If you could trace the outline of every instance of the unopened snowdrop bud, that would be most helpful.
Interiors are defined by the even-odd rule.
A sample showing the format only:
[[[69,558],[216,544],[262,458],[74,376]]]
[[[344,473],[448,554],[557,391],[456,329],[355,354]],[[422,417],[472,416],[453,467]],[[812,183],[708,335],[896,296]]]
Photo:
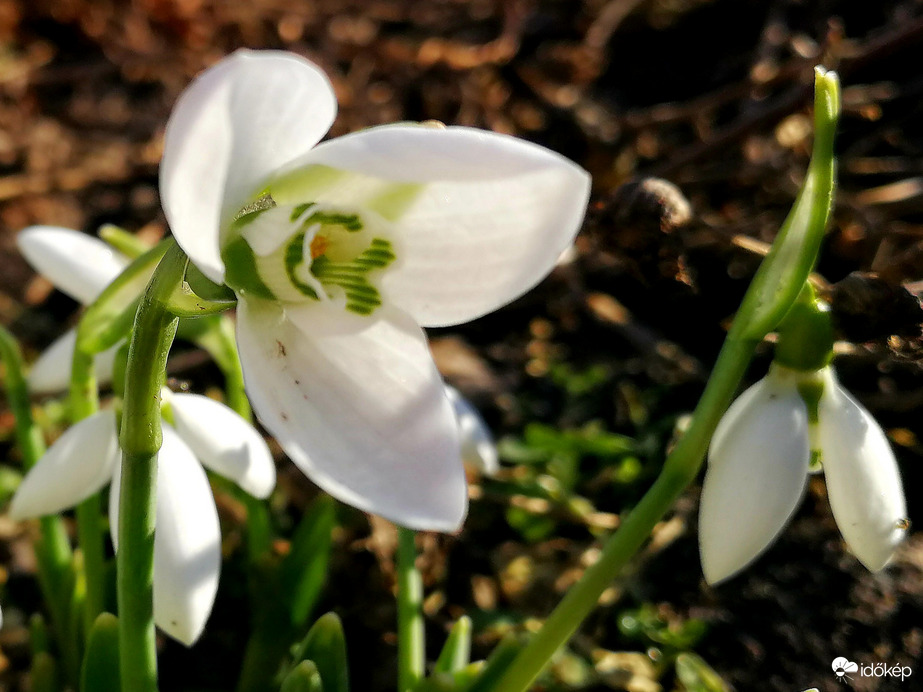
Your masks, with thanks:
[[[840,386],[829,362],[833,339],[828,310],[807,289],[801,301],[794,307],[781,328],[776,357],[767,376],[734,402],[718,425],[711,443],[700,507],[700,551],[705,579],[712,584],[725,580],[746,567],[766,549],[786,525],[801,500],[813,461],[823,466],[832,511],[848,547],[867,568],[875,572],[886,566],[909,526],[897,462],[885,434],[873,417]]]

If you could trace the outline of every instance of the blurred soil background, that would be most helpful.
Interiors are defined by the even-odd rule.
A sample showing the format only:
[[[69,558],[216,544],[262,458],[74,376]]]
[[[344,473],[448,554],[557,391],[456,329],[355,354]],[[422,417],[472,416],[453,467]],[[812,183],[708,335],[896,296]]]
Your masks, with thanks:
[[[506,628],[535,626],[593,558],[599,542],[647,488],[679,423],[695,405],[742,293],[796,195],[811,149],[812,66],[821,64],[842,74],[844,111],[838,139],[840,189],[818,271],[838,321],[840,379],[888,430],[903,471],[911,521],[923,526],[923,346],[920,335],[923,272],[923,3],[914,1],[562,0],[135,0],[0,0],[0,316],[32,357],[75,321],[78,306],[31,272],[14,247],[15,233],[30,224],[56,224],[91,232],[110,222],[155,239],[167,232],[156,189],[165,120],[178,94],[194,75],[238,47],[287,49],[311,58],[331,76],[341,105],[331,136],[392,121],[432,119],[515,134],[570,156],[595,176],[591,209],[574,251],[540,288],[500,312],[463,327],[430,333],[443,374],[479,406],[499,441],[505,468],[497,479],[473,478],[470,518],[460,536],[422,536],[430,650],[442,645],[447,624],[464,612],[476,619],[476,655],[484,656]],[[914,666],[908,681],[853,678],[854,690],[923,690],[923,534],[914,530],[893,564],[878,576],[867,573],[842,545],[818,476],[791,525],[771,550],[742,575],[712,589],[702,579],[696,540],[697,485],[691,488],[536,690],[776,690],[843,689],[829,667],[833,658]],[[335,610],[345,620],[356,692],[385,692],[394,686],[393,535],[388,527],[342,507],[330,579],[318,611]],[[165,640],[161,660],[164,690],[232,690],[249,623],[241,551],[241,506],[220,497],[227,559],[216,609],[202,640],[191,651]],[[0,690],[28,690],[28,618],[39,606],[28,529],[2,518],[4,625],[0,638]],[[274,507],[284,551],[286,532],[318,491],[280,455],[280,484]],[[179,344],[171,365],[175,385],[202,391],[221,383],[205,356]],[[755,360],[749,380],[763,376],[771,353],[767,346]],[[8,450],[13,420],[4,407],[0,430]],[[703,661],[725,682],[703,675]],[[51,418],[57,404],[41,401]]]

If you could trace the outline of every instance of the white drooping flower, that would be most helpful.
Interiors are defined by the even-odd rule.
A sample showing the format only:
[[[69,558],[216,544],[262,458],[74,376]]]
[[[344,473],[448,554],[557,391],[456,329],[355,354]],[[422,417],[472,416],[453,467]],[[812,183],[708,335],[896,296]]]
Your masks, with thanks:
[[[17,235],[17,246],[32,267],[51,282],[55,287],[83,305],[91,303],[128,265],[130,260],[101,240],[74,230],[51,226],[34,226],[25,229]],[[71,329],[51,344],[33,364],[28,377],[29,391],[38,394],[59,392],[68,388],[73,354],[76,342],[76,331]],[[95,356],[96,375],[100,382],[108,382],[111,378],[118,345]]]
[[[215,503],[203,466],[230,479],[255,497],[266,498],[275,486],[275,469],[271,453],[259,433],[239,415],[221,403],[196,394],[165,394],[174,425],[163,424],[163,445],[158,456],[156,531],[154,542],[154,616],[156,624],[171,637],[187,645],[194,643],[202,632],[212,608],[217,589],[221,560],[219,523]],[[113,542],[117,546],[119,480],[121,467],[115,412],[106,409],[80,421],[66,431],[26,475],[13,498],[9,512],[15,520],[54,514],[83,501],[111,482],[109,512]]]
[[[320,486],[343,501],[411,528],[453,531],[461,525],[467,507],[467,493],[454,415],[420,327],[453,325],[479,317],[515,299],[541,280],[573,239],[584,217],[590,184],[588,173],[553,152],[515,138],[463,127],[437,128],[412,124],[376,127],[318,144],[337,114],[335,97],[328,79],[315,65],[290,53],[239,51],[200,75],[179,99],[167,125],[160,177],[161,200],[176,240],[206,277],[235,289],[238,299],[237,337],[247,391],[258,416],[296,464]]]
[[[818,371],[801,372],[774,363],[766,377],[743,393],[722,418],[712,438],[700,506],[699,523],[700,552],[705,579],[713,585],[732,576],[754,561],[773,541],[788,522],[802,499],[812,465],[812,453],[822,465],[831,507],[842,536],[859,561],[873,572],[885,567],[909,527],[898,465],[884,432],[871,415],[840,386],[830,365]],[[816,398],[816,412],[809,403]]]
[[[490,476],[495,475],[499,470],[499,461],[495,441],[479,412],[459,391],[450,385],[446,385],[446,394],[452,404],[458,426],[459,436],[461,444],[461,455],[463,462],[480,473]]]

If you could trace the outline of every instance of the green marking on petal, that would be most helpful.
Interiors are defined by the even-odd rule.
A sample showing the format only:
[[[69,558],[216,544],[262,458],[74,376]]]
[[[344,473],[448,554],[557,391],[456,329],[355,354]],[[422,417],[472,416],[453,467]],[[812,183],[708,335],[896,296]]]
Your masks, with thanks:
[[[367,274],[373,270],[384,268],[396,258],[389,241],[379,238],[374,238],[369,247],[352,260],[347,262],[334,262],[325,256],[316,257],[311,267],[312,273],[322,284],[341,288],[345,293],[347,310],[360,315],[368,315],[381,305],[381,297],[379,291],[368,281]]]
[[[227,285],[239,293],[269,300],[275,300],[276,296],[266,283],[262,280],[257,266],[256,257],[248,243],[243,239],[238,237],[226,245],[222,255],[225,265],[225,281]],[[258,214],[266,210],[261,210],[253,213]]]
[[[285,249],[284,263],[286,274],[291,284],[304,295],[315,300],[319,299],[319,297],[314,289],[298,277],[295,270],[299,266],[304,263],[304,248],[305,233],[301,232],[292,237],[289,241]]]

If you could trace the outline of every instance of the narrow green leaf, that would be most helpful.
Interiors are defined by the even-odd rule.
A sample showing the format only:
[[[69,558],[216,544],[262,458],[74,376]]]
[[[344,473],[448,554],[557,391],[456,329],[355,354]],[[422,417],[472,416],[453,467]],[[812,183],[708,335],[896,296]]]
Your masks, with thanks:
[[[61,688],[57,663],[48,653],[42,652],[37,655],[33,658],[31,672],[31,692],[60,692]]]
[[[332,541],[331,535],[335,522],[335,501],[328,496],[320,496],[311,506],[302,519],[292,541],[290,551],[279,568],[280,596],[289,602],[291,622],[296,626],[301,626],[306,622],[316,604],[325,583]]]
[[[104,224],[98,230],[99,237],[113,248],[125,255],[131,259],[135,259],[151,249],[151,245],[140,238],[136,235],[126,230],[112,224]]]
[[[328,613],[317,620],[304,639],[296,648],[294,657],[296,662],[307,660],[314,661],[320,674],[324,692],[349,692],[346,644],[341,622],[336,614]]]
[[[118,621],[115,615],[103,612],[97,617],[89,633],[81,674],[80,692],[120,692],[119,652],[118,647]]]
[[[677,656],[675,666],[678,678],[688,692],[728,692],[729,687],[713,669],[698,655],[691,653],[684,653]]]
[[[40,653],[47,653],[49,649],[49,643],[48,630],[44,619],[40,614],[36,613],[30,619],[30,640],[33,657]]]
[[[286,676],[281,685],[280,692],[324,692],[321,677],[315,664],[311,661],[306,660],[300,663]]]
[[[171,239],[163,241],[136,259],[110,284],[106,288],[86,310],[78,327],[78,348],[85,353],[99,353],[111,347],[127,335],[133,323],[135,314],[140,298],[156,267],[167,251],[175,242]]]
[[[465,692],[489,692],[513,662],[518,653],[524,648],[525,642],[521,637],[511,633],[504,637],[495,648],[482,668],[476,681]]]
[[[454,625],[438,658],[433,669],[433,673],[453,673],[462,669],[470,663],[471,636],[472,626],[470,617],[462,616]]]

